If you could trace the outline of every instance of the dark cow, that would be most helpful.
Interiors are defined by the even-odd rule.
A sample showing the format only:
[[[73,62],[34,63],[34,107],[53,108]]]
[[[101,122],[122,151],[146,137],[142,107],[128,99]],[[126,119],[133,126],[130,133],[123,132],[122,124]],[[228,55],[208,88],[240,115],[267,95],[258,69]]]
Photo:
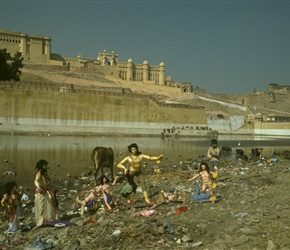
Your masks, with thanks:
[[[220,154],[223,156],[231,156],[232,152],[232,149],[230,147],[226,146],[222,146]]]
[[[290,159],[290,151],[288,150],[284,150],[283,153],[285,159]]]
[[[99,169],[101,169],[101,173],[104,174],[103,168],[108,167],[106,168],[110,168],[111,172],[111,178],[113,178],[113,172],[114,154],[113,150],[111,147],[105,148],[107,147],[95,147],[92,152],[91,156],[92,164],[93,164],[91,173],[93,173],[95,177],[95,180],[97,180],[97,176]]]
[[[251,151],[251,159],[255,160],[259,158],[261,154],[258,148],[252,148]]]
[[[236,160],[243,160],[248,161],[248,157],[245,153],[244,155],[244,151],[241,149],[237,149],[235,150],[236,152]]]

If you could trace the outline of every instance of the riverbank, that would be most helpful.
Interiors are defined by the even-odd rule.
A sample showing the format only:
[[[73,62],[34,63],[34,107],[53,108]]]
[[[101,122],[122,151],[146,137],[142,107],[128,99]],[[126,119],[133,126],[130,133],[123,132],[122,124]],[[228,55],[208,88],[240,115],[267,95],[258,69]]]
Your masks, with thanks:
[[[277,249],[289,250],[290,244],[288,234],[289,229],[290,207],[287,200],[289,189],[290,161],[279,155],[275,161],[271,158],[263,158],[246,161],[239,160],[233,161],[226,158],[222,160],[215,194],[222,199],[215,203],[197,203],[192,200],[195,188],[192,182],[186,181],[196,173],[195,164],[173,165],[163,162],[159,166],[160,172],[153,168],[148,170],[146,176],[148,189],[151,195],[161,190],[169,191],[175,188],[186,193],[186,202],[168,202],[157,204],[153,207],[129,208],[125,205],[126,200],[120,195],[120,190],[125,184],[122,179],[118,182],[114,190],[119,206],[110,211],[101,206],[95,211],[86,211],[83,217],[79,215],[75,202],[76,195],[83,197],[93,186],[89,178],[84,176],[69,176],[62,178],[53,177],[53,185],[59,189],[59,207],[58,211],[61,221],[69,221],[76,225],[60,227],[46,226],[34,229],[33,199],[34,195],[32,187],[24,187],[30,199],[22,205],[20,220],[23,227],[29,225],[30,229],[8,236],[1,235],[0,242],[2,249],[13,247],[15,249],[31,249],[38,235],[40,235],[43,242],[52,242],[55,249],[62,249],[67,250],[78,249],[168,249],[193,248],[199,250],[209,249],[264,250],[272,250]],[[154,214],[147,217],[136,215],[136,212],[155,210]],[[135,203],[143,202],[142,193],[136,193]],[[177,214],[176,211],[181,207],[187,207],[187,211]],[[4,223],[0,227],[2,233],[6,227]]]

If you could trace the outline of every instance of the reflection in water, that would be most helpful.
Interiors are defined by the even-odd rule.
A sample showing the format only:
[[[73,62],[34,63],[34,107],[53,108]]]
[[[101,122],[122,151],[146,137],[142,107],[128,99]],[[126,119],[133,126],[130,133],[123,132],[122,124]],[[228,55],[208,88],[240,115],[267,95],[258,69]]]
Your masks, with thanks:
[[[76,175],[89,172],[89,166],[91,165],[90,156],[93,148],[97,146],[112,147],[115,154],[115,164],[124,158],[128,153],[127,146],[132,143],[137,143],[141,152],[150,155],[165,154],[165,159],[161,164],[162,167],[173,165],[187,159],[200,159],[199,156],[205,156],[210,143],[210,138],[172,138],[128,137],[97,137],[41,136],[20,136],[0,135],[0,175],[1,184],[13,179],[20,184],[30,183],[32,185],[35,174],[34,166],[39,159],[46,159],[49,163],[50,168],[49,172],[52,177],[56,176],[61,177],[67,174]],[[231,147],[234,151],[239,145],[247,154],[251,148],[256,147],[260,148],[263,156],[271,156],[274,151],[281,152],[289,147],[290,138],[237,136],[219,136],[218,146],[226,146]],[[13,171],[17,172],[17,176],[1,176],[6,171]],[[155,164],[148,162],[148,168]],[[119,171],[115,167],[115,172]]]

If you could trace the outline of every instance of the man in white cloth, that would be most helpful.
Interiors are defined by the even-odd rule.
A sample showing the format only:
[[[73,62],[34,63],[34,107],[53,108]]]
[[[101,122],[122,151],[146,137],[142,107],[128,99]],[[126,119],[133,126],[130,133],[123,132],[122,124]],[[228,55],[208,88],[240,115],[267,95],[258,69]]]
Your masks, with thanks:
[[[45,222],[50,221],[56,220],[56,200],[54,195],[50,186],[50,178],[47,172],[47,168],[48,162],[45,160],[39,160],[36,164],[35,169],[37,169],[37,173],[35,178],[34,183],[36,187],[35,200],[35,212],[36,226],[40,226],[44,224]]]

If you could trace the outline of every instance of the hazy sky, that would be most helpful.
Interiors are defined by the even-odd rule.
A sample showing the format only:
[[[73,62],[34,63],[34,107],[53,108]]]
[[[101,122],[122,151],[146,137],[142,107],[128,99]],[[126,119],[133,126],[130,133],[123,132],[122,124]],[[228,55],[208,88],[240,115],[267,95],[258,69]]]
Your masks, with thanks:
[[[125,1],[121,0],[115,1],[107,0],[103,1],[91,0],[68,1],[62,0],[55,1],[25,0],[0,0],[0,30],[6,30],[17,31],[33,35],[50,36],[52,40],[52,53],[58,53],[65,57],[76,58],[78,53],[90,58],[96,58],[99,52],[105,50],[109,52],[113,51],[119,55],[119,61],[123,62],[131,58],[135,63],[139,64],[146,60],[153,65],[158,65],[163,61],[166,66],[166,76],[171,76],[176,82],[191,82],[193,86],[206,89],[208,93],[218,93],[239,94],[252,92],[255,88],[259,90],[266,90],[271,82],[281,85],[290,85],[290,0],[281,1],[277,0],[271,1],[221,1],[215,0],[209,1],[175,0],[153,1],[139,0]]]

